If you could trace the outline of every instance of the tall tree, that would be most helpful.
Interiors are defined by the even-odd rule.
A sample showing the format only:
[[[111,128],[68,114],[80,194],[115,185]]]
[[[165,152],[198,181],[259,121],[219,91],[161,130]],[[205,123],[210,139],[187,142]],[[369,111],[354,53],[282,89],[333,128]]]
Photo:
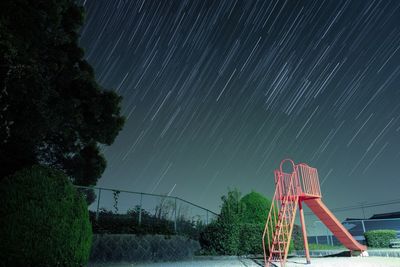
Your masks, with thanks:
[[[120,113],[121,97],[112,91],[101,88],[96,81],[93,69],[84,58],[84,50],[78,46],[79,30],[83,22],[84,10],[73,0],[1,0],[0,6],[0,179],[22,168],[38,163],[52,166],[63,171],[70,176],[74,183],[81,185],[95,185],[105,168],[106,162],[99,149],[99,144],[110,145],[123,127],[124,119]]]

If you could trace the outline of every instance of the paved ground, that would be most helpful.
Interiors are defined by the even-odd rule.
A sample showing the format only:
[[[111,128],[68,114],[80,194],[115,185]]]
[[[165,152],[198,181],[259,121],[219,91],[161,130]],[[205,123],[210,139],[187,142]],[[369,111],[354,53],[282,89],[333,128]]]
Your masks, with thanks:
[[[356,267],[400,267],[400,258],[384,257],[375,257],[335,257],[313,258],[311,260],[311,264],[307,265],[305,263],[305,258],[292,258],[288,260],[286,267],[343,267],[347,266]]]
[[[322,258],[313,258],[310,265],[305,264],[305,258],[292,258],[288,260],[286,267],[344,267],[348,266],[355,267],[400,267],[400,258],[378,257],[326,257]],[[96,265],[89,265],[98,267],[102,266],[113,267],[129,267],[133,266],[146,267],[225,267],[229,266],[236,267],[234,266],[241,267],[245,266],[248,267],[257,267],[262,266],[262,261],[255,261],[248,259],[240,259],[233,257],[225,257],[227,258],[203,259],[199,259],[191,261],[171,262],[136,264],[118,264]]]
[[[236,257],[232,258],[198,260],[187,261],[173,262],[148,263],[136,264],[109,264],[105,265],[99,264],[93,265],[89,265],[89,267],[129,267],[133,266],[144,267],[226,267],[230,266],[234,267],[237,266],[244,267],[242,266],[255,267],[260,267],[260,265],[251,260],[247,259],[237,259]]]

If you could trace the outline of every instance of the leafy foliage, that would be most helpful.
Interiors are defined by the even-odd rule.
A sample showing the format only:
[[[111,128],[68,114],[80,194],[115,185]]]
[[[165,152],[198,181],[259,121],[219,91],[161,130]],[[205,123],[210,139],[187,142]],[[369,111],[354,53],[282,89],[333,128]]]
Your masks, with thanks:
[[[77,192],[65,175],[58,171],[52,170],[46,167],[35,166],[16,172],[13,176],[7,177],[0,182],[0,200],[2,204],[0,208],[0,261],[3,266],[80,266],[85,265],[88,261],[91,245],[92,233],[86,204],[80,193]]]
[[[243,197],[240,201],[243,208],[241,216],[241,223],[240,241],[241,239],[240,248],[240,254],[263,254],[262,242],[261,238],[264,230],[265,225],[268,215],[271,204],[271,201],[266,198],[262,195],[258,193],[253,191]]]
[[[247,223],[245,222],[252,223],[258,223],[265,224],[268,216],[269,209],[271,205],[271,201],[266,198],[262,195],[258,193],[253,191],[242,198],[240,202],[243,207],[242,218],[242,222]]]
[[[199,232],[203,230],[204,226],[200,220],[186,218],[183,212],[178,209],[175,222],[174,203],[164,199],[156,208],[154,213],[149,212],[138,205],[131,209],[125,214],[118,213],[114,204],[114,211],[103,209],[105,208],[100,209],[97,219],[95,212],[90,211],[90,218],[93,228],[93,232],[96,234],[130,234],[143,235],[148,234],[153,235],[157,234],[164,235],[181,235],[195,240],[199,240]],[[176,232],[175,229],[175,224],[176,222]]]
[[[228,192],[227,196],[222,196],[222,205],[220,215],[216,221],[207,226],[200,236],[200,242],[202,246],[203,253],[208,254],[232,255],[245,254],[259,254],[263,253],[262,242],[262,236],[266,219],[267,218],[271,202],[259,193],[252,192],[241,198],[239,191],[236,189]]]
[[[262,240],[261,239],[265,225],[265,221],[264,223],[245,223],[241,224],[240,231],[240,235],[239,254],[243,255],[256,254],[263,254]]]
[[[398,236],[397,235],[395,230],[371,230],[365,232],[364,235],[366,239],[368,247],[386,248],[389,248],[390,240],[394,239]]]
[[[291,246],[293,243],[293,249],[298,250],[304,250],[303,234],[302,233],[301,226],[294,224],[294,227],[292,233],[292,239]]]
[[[105,169],[106,163],[99,149],[99,144],[111,145],[123,125],[124,121],[120,114],[121,97],[111,91],[102,89],[96,82],[93,69],[84,58],[84,51],[78,45],[79,36],[78,31],[83,22],[84,15],[82,7],[78,6],[74,0],[3,0],[0,5],[0,162],[0,180],[18,170],[38,163],[52,166],[63,171],[72,178],[73,182],[80,185],[94,185]]]
[[[114,212],[105,210],[104,209],[99,212],[99,215],[97,221],[95,212],[90,212],[90,216],[91,222],[93,226],[93,232],[96,234],[161,234],[170,235],[174,234],[174,226],[172,221],[157,218],[146,211],[142,209],[141,216],[142,223],[139,226],[138,220],[139,214],[139,210],[132,210],[125,214],[115,214]]]
[[[219,252],[225,255],[236,255],[239,250],[240,226],[243,209],[243,205],[240,201],[241,196],[240,192],[236,189],[228,192],[227,196],[222,196],[222,204],[220,216],[217,221],[218,230],[219,234],[220,250]]]

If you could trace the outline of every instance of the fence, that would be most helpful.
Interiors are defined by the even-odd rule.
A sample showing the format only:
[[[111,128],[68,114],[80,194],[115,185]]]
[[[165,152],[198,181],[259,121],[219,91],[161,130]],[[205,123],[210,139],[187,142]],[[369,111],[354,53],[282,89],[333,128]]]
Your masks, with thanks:
[[[351,220],[347,220],[342,223],[345,227],[353,236],[356,240],[363,244],[365,244],[364,232],[371,230],[389,229],[397,231],[397,236],[400,237],[400,218],[396,218],[394,219],[369,219]],[[308,238],[310,243],[322,244],[335,245],[340,245],[340,243],[322,223],[321,221],[315,221],[307,228],[308,234]]]
[[[89,200],[93,203],[89,205],[89,211],[93,227],[94,233],[131,234],[139,233],[144,234],[179,234],[188,235],[196,240],[200,229],[217,218],[217,214],[200,206],[177,197],[138,192],[97,187],[76,186],[78,190],[84,193]]]

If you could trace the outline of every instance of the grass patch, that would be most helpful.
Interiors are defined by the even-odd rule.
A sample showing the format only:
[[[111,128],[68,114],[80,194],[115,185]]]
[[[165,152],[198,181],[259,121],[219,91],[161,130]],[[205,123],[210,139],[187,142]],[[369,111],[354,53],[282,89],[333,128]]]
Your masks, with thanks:
[[[333,245],[321,244],[309,243],[309,250],[330,250],[347,249],[343,246],[341,245]]]

